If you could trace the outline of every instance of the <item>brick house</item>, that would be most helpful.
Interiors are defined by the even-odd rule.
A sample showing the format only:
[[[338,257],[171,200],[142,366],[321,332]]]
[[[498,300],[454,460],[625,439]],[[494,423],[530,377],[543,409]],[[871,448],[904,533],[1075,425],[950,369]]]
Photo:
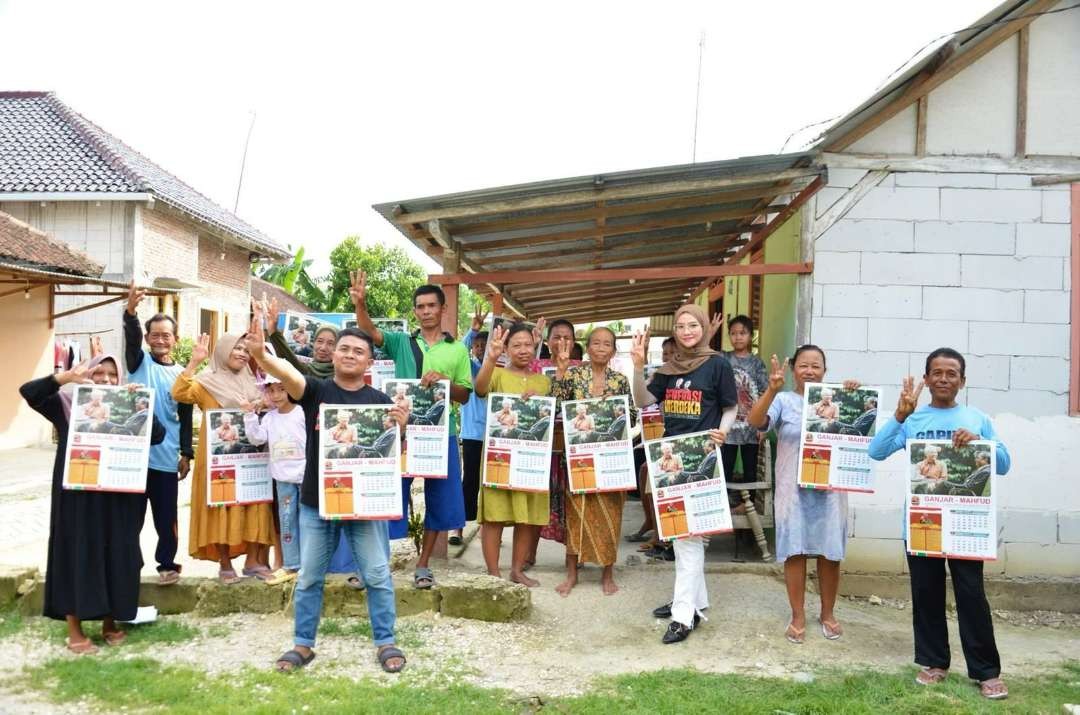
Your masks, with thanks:
[[[142,319],[159,310],[176,317],[182,337],[207,332],[216,337],[225,331],[242,329],[249,313],[250,267],[253,262],[286,260],[289,250],[234,215],[68,107],[49,92],[0,92],[0,210],[84,252],[104,266],[103,278],[120,284],[130,281],[163,289],[164,294],[144,303]],[[100,333],[107,350],[122,350],[120,305],[108,304],[55,320],[56,334],[76,338]],[[77,298],[57,297],[56,313],[81,305]]]

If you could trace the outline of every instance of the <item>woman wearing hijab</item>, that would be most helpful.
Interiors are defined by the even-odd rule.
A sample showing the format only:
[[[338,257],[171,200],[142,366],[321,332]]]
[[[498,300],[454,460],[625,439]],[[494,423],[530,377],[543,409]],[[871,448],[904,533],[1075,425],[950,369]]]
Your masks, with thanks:
[[[273,543],[273,518],[270,504],[258,504],[211,507],[207,504],[207,469],[208,439],[200,439],[192,486],[189,550],[191,556],[198,559],[218,561],[220,565],[219,578],[223,584],[232,584],[240,580],[232,566],[232,558],[246,552],[246,558],[243,574],[264,579],[272,576],[269,566],[261,561],[266,548]],[[249,356],[244,336],[224,334],[217,340],[210,368],[195,376],[196,371],[209,355],[209,335],[202,334],[194,347],[188,365],[175,382],[172,393],[177,402],[198,405],[203,413],[200,435],[208,435],[210,430],[206,411],[214,409],[239,409],[261,398],[261,391],[248,364]]]
[[[294,366],[302,375],[316,377],[322,379],[332,378],[334,372],[332,357],[337,340],[337,331],[329,325],[321,325],[314,334],[311,346],[311,361],[300,361],[289,347],[284,335],[277,327],[280,310],[275,297],[266,303],[266,325],[267,341],[273,346],[275,355],[280,356]]]
[[[567,579],[555,589],[562,596],[566,597],[577,583],[578,563],[591,562],[603,566],[601,584],[604,595],[611,595],[619,591],[613,577],[613,566],[616,559],[626,492],[622,491],[575,495],[570,494],[568,484],[565,496],[567,537],[566,544]],[[575,400],[624,395],[630,396],[630,383],[624,375],[612,369],[609,364],[616,351],[614,332],[603,326],[591,331],[587,339],[588,362],[576,367],[570,367],[570,345],[553,345],[556,371],[552,385],[552,395],[560,401]],[[593,418],[580,411],[584,404],[578,406],[580,423],[575,418],[575,430],[586,433],[596,432]]]
[[[665,438],[708,430],[713,442],[721,446],[736,417],[737,395],[733,372],[729,362],[709,346],[710,337],[718,325],[710,324],[703,310],[694,304],[687,304],[677,310],[674,317],[673,337],[677,343],[672,358],[661,366],[647,384],[644,375],[649,339],[648,331],[635,335],[631,352],[634,364],[633,395],[638,407],[644,407],[659,402],[664,416]],[[708,603],[704,574],[705,538],[691,537],[675,541],[676,575],[672,602],[653,610],[657,617],[671,617],[672,621],[663,638],[663,643],[675,643],[686,639],[699,620]]]
[[[21,395],[32,408],[51,422],[58,431],[58,445],[53,471],[49,538],[43,615],[58,620],[66,620],[68,628],[67,648],[77,654],[92,654],[98,650],[82,630],[82,620],[102,620],[102,638],[108,646],[120,645],[126,636],[115,623],[134,619],[137,609],[142,558],[139,542],[143,513],[143,494],[66,490],[62,488],[66,447],[72,407],[72,393],[60,389],[66,385],[90,384],[117,385],[121,381],[119,363],[113,355],[99,355],[64,372],[30,381],[20,388]],[[165,437],[164,428],[154,419],[150,442],[159,444]]]

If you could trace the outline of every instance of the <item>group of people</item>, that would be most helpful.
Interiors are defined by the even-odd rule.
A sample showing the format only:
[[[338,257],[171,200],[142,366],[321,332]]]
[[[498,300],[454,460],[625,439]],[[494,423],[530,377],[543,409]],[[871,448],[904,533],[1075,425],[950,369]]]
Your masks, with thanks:
[[[740,315],[726,325],[733,350],[724,354],[709,346],[721,323],[692,303],[678,308],[660,367],[647,379],[649,331],[633,336],[631,380],[612,367],[617,337],[608,327],[594,328],[585,338],[583,361],[574,359],[575,331],[571,322],[498,325],[487,334],[480,312],[462,343],[441,329],[446,300],[438,286],[422,285],[412,296],[418,329],[412,333],[381,331],[366,310],[366,275],[356,271],[349,285],[358,327],[316,332],[311,361],[298,360],[277,328],[277,307],[254,301],[250,330],[219,337],[211,354],[209,335],[199,336],[187,367],[174,364],[175,320],[156,314],[142,327],[135,316],[143,294],[132,285],[124,315],[125,365],[109,354],[22,386],[24,399],[56,425],[63,445],[71,411],[62,386],[73,383],[117,384],[123,380],[155,388],[154,435],[145,496],[62,491],[63,450],[55,464],[45,615],[68,620],[70,649],[88,653],[95,648],[81,629],[81,621],[101,619],[107,644],[124,640],[115,622],[134,616],[142,558],[137,543],[147,502],[152,508],[159,538],[156,556],[161,584],[176,583],[176,486],[192,467],[191,406],[208,409],[243,409],[246,436],[254,444],[269,443],[278,508],[263,504],[211,507],[206,504],[206,441],[201,439],[192,482],[190,556],[217,561],[223,583],[240,580],[231,561],[244,554],[243,575],[275,581],[296,577],[294,646],[275,663],[283,671],[300,669],[313,660],[325,577],[342,549],[353,586],[365,589],[378,660],[388,672],[400,671],[406,658],[394,640],[395,604],[389,568],[389,540],[408,535],[411,479],[403,484],[402,518],[396,521],[323,521],[318,511],[318,414],[320,405],[388,404],[387,429],[403,432],[411,413],[396,400],[364,383],[377,348],[395,363],[395,377],[449,384],[449,471],[445,479],[424,479],[424,533],[412,580],[417,589],[431,588],[437,581],[429,563],[441,534],[460,545],[465,521],[477,520],[487,573],[501,578],[500,553],[504,527],[513,526],[509,579],[533,588],[540,583],[528,575],[541,537],[565,542],[566,578],[555,589],[565,597],[576,587],[581,563],[601,565],[603,593],[617,593],[614,571],[626,492],[570,494],[558,437],[552,461],[550,493],[488,488],[481,481],[489,393],[553,397],[560,401],[624,395],[629,398],[631,425],[639,422],[641,409],[659,407],[666,436],[708,432],[707,458],[722,460],[725,475],[756,470],[759,446],[766,431],[778,434],[775,501],[777,559],[783,563],[791,614],[784,636],[796,645],[806,637],[805,591],[807,558],[816,558],[820,593],[819,627],[824,638],[836,640],[844,633],[834,611],[846,543],[847,499],[843,493],[797,488],[796,481],[805,385],[825,380],[826,353],[815,345],[800,346],[791,358],[765,365],[751,350],[753,323]],[[869,451],[879,461],[905,446],[906,438],[949,437],[959,446],[977,438],[997,441],[997,471],[1008,471],[1009,455],[986,415],[955,400],[966,378],[963,355],[944,347],[928,355],[922,384],[906,377],[895,413],[876,434]],[[944,596],[945,560],[909,555],[918,683],[942,682],[950,665]],[[969,674],[990,698],[1005,696],[982,579],[982,562],[949,559]],[[664,643],[684,641],[703,620],[709,605],[704,568],[707,538],[689,537],[669,544],[675,565],[673,598],[652,613],[671,620]],[[653,530],[648,478],[639,485],[647,522],[630,539],[643,540]],[[673,454],[666,454],[673,480],[693,481]],[[812,408],[822,421],[838,420],[824,396]],[[857,430],[876,419],[877,404],[868,404]],[[924,385],[930,388],[930,405],[917,406]],[[276,569],[269,565],[270,546],[278,544]],[[521,430],[512,414],[502,428]],[[785,389],[789,368],[794,389]],[[585,421],[573,430],[591,432]]]

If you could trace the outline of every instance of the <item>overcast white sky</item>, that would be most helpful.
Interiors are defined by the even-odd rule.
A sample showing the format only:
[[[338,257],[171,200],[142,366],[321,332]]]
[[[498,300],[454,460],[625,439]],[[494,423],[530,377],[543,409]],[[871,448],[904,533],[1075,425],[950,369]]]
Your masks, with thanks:
[[[250,112],[257,111],[238,214],[280,241],[313,252],[323,266],[331,248],[347,234],[360,234],[366,242],[407,242],[369,206],[375,203],[531,181],[690,162],[699,35],[706,32],[697,159],[706,161],[777,152],[792,130],[845,113],[869,96],[911,54],[936,36],[968,25],[997,4],[994,0],[700,2],[547,2],[528,8],[523,3],[305,2],[51,2],[40,0],[0,0],[0,89],[54,90],[62,100],[216,201],[232,208]]]

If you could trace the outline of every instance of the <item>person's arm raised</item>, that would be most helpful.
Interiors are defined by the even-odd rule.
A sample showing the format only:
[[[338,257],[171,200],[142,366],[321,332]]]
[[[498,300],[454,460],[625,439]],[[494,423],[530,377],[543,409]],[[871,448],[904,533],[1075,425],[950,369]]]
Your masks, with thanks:
[[[384,335],[371,319],[366,306],[366,274],[360,270],[349,272],[350,280],[349,294],[354,306],[358,327],[362,331],[371,337],[376,347],[382,347],[384,343]]]
[[[633,336],[630,354],[633,364],[633,373],[631,387],[632,396],[637,407],[644,408],[657,402],[657,398],[648,389],[644,374],[644,370],[647,358],[647,352],[650,336],[648,327],[643,332],[639,331]]]
[[[129,373],[133,373],[140,367],[144,355],[142,350],[143,332],[137,316],[137,309],[146,292],[138,289],[133,279],[129,286],[126,308],[123,314],[123,326],[125,342],[125,349],[124,353],[126,366]]]
[[[474,391],[478,397],[483,398],[488,395],[491,379],[498,360],[505,348],[504,341],[505,332],[501,325],[493,329],[490,336],[482,365],[474,380]]]
[[[769,373],[767,386],[763,395],[753,404],[746,421],[752,426],[760,430],[765,429],[768,425],[768,411],[775,397],[784,387],[786,370],[788,363],[787,358],[781,364],[775,354],[770,358],[771,369]]]
[[[277,378],[281,383],[291,398],[298,400],[302,398],[306,388],[306,381],[303,375],[286,360],[270,356],[265,350],[265,337],[262,325],[262,312],[256,309],[247,337],[247,346],[249,353],[259,366],[267,373]]]

